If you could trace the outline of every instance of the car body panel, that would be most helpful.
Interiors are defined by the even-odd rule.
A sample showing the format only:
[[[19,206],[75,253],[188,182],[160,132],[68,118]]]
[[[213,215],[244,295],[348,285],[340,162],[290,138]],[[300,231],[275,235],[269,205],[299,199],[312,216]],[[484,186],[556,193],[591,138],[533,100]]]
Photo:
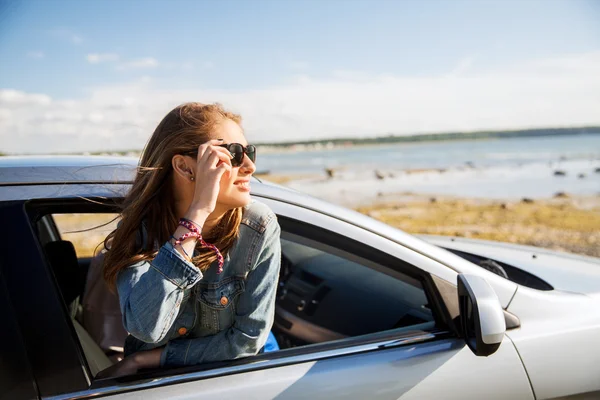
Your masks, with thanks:
[[[600,293],[600,259],[527,246],[481,240],[420,235],[425,240],[440,247],[453,249],[503,262],[526,271],[542,279],[552,285],[557,290],[589,294]]]
[[[484,358],[474,356],[459,338],[443,340],[360,354],[336,357],[310,362],[178,384],[117,395],[121,399],[163,399],[167,398],[181,400],[227,398],[262,399],[297,399],[302,398],[325,399],[407,399],[439,398],[450,399],[475,399],[479,398],[494,399],[534,399],[527,377],[512,343],[506,339],[494,357]]]
[[[581,398],[600,398],[600,298],[592,298],[586,295],[556,291],[540,291],[520,286],[508,310],[518,316],[522,323],[521,328],[508,331],[507,335],[513,340],[529,375],[537,399],[545,399],[586,393],[588,397]]]

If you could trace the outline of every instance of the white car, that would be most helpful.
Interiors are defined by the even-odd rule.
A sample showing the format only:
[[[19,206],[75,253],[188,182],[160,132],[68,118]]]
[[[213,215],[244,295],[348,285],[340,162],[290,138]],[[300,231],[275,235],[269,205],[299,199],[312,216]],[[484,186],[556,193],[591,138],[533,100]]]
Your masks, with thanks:
[[[0,162],[0,220],[3,226],[0,259],[0,306],[3,312],[0,394],[9,399],[27,398],[220,399],[499,399],[600,398],[600,260],[534,248],[458,238],[416,237],[355,212],[270,183],[252,182],[252,196],[274,209],[282,229],[282,265],[273,330],[281,350],[246,358],[188,367],[145,371],[123,378],[99,379],[94,376],[112,362],[89,335],[76,311],[90,259],[78,256],[56,227],[55,215],[118,213],[118,204],[130,186],[137,159],[90,157],[1,157]]]

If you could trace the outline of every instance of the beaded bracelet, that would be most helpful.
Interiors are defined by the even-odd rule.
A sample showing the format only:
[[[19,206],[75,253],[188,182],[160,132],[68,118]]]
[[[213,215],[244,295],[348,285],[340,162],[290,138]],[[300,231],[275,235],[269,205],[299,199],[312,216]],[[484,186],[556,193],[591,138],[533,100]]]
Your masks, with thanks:
[[[178,239],[176,240],[175,245],[177,245],[188,238],[195,237],[199,240],[203,247],[207,247],[213,250],[216,254],[218,263],[218,267],[217,274],[223,273],[223,268],[224,260],[222,255],[216,246],[212,244],[205,242],[202,237],[201,233],[196,224],[191,221],[184,218],[179,219],[179,225],[184,227],[190,231],[184,234]]]

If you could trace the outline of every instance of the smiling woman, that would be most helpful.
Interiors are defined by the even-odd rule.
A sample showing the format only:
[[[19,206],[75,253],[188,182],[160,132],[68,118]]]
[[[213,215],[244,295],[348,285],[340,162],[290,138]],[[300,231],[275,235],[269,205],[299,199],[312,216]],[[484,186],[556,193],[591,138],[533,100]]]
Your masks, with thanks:
[[[130,333],[125,343],[125,359],[99,375],[104,377],[134,373],[140,368],[164,366],[190,365],[254,355],[263,349],[273,323],[275,295],[280,263],[279,227],[276,216],[266,205],[251,201],[249,180],[255,169],[256,149],[247,143],[240,125],[241,118],[216,104],[189,103],[175,108],[160,123],[145,148],[134,183],[123,204],[120,224],[105,240],[107,251],[104,262],[104,276],[108,284],[118,290],[125,329]]]

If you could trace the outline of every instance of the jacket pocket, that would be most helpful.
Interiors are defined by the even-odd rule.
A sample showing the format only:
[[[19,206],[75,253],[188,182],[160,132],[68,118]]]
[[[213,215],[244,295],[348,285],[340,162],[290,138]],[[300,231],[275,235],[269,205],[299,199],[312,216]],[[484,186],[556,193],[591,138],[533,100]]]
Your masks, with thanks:
[[[200,283],[198,287],[197,298],[199,334],[202,336],[215,334],[230,327],[233,323],[235,318],[235,303],[238,297],[245,289],[245,284],[243,278],[234,276],[215,283],[205,284]]]

